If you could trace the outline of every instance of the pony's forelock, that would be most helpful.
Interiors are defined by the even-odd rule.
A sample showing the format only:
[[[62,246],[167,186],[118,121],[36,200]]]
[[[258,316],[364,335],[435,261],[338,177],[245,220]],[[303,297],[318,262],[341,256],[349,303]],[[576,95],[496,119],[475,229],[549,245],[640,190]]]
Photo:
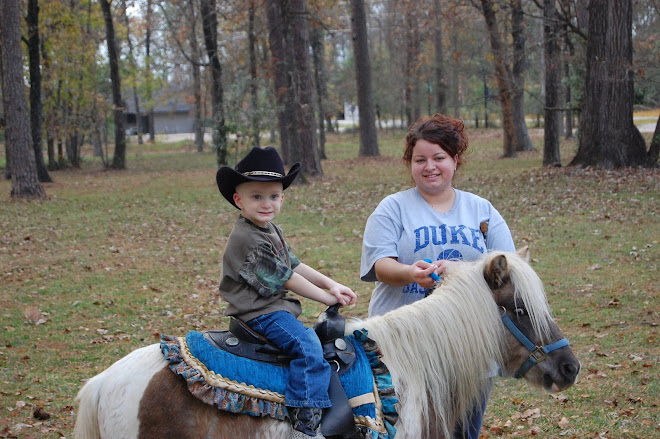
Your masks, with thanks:
[[[537,274],[523,258],[515,257],[507,254],[507,260],[512,281],[515,288],[514,301],[517,305],[520,300],[530,316],[532,327],[536,334],[544,343],[548,341],[546,336],[550,331],[550,323],[552,319],[542,281]]]

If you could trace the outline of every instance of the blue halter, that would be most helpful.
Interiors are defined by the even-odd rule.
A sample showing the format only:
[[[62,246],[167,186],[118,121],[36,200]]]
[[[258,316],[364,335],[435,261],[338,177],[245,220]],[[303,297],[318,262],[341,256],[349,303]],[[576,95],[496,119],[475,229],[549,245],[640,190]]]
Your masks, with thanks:
[[[522,365],[515,374],[515,378],[518,379],[524,376],[527,371],[536,364],[544,361],[547,355],[551,352],[566,346],[570,346],[568,340],[565,338],[551,344],[544,346],[536,346],[524,335],[507,314],[505,309],[503,306],[503,312],[501,316],[502,321],[515,337],[527,348],[530,353],[529,357]]]

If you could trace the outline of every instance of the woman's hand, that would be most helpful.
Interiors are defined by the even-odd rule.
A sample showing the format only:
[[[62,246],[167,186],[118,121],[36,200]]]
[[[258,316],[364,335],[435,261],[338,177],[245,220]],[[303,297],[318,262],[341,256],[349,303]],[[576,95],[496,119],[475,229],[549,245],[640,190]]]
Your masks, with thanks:
[[[429,288],[435,285],[436,281],[431,278],[431,274],[434,273],[441,276],[448,274],[457,269],[463,261],[439,260],[432,262],[428,262],[428,260],[420,260],[411,265],[411,274],[414,281],[418,283],[421,287]]]
[[[430,277],[433,272],[437,273],[438,268],[437,261],[433,264],[423,260],[419,260],[409,266],[410,268],[410,274],[412,281],[424,288],[429,288],[435,286],[435,281]]]
[[[464,262],[458,261],[438,260],[430,263],[423,260],[419,260],[410,265],[400,263],[395,258],[385,257],[376,261],[375,266],[376,276],[379,281],[395,286],[404,286],[415,282],[423,288],[429,288],[434,286],[435,282],[430,275],[434,272],[439,275],[444,275],[453,271]]]

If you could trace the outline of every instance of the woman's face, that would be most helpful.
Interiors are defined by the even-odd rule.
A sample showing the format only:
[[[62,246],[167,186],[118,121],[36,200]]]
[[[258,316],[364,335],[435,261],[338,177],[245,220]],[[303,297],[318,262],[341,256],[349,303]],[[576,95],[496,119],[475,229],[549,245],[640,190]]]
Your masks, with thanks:
[[[457,157],[452,157],[439,145],[420,138],[415,144],[412,151],[411,166],[412,177],[418,189],[419,190],[429,195],[436,195],[450,188],[457,164]]]

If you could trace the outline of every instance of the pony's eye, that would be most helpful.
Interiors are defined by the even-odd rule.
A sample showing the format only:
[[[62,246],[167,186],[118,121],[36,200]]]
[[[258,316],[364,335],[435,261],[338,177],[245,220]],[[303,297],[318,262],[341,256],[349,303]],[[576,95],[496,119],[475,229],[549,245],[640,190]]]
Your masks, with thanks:
[[[517,316],[522,317],[520,316],[525,316],[527,313],[525,309],[523,308],[517,308],[514,310]]]

